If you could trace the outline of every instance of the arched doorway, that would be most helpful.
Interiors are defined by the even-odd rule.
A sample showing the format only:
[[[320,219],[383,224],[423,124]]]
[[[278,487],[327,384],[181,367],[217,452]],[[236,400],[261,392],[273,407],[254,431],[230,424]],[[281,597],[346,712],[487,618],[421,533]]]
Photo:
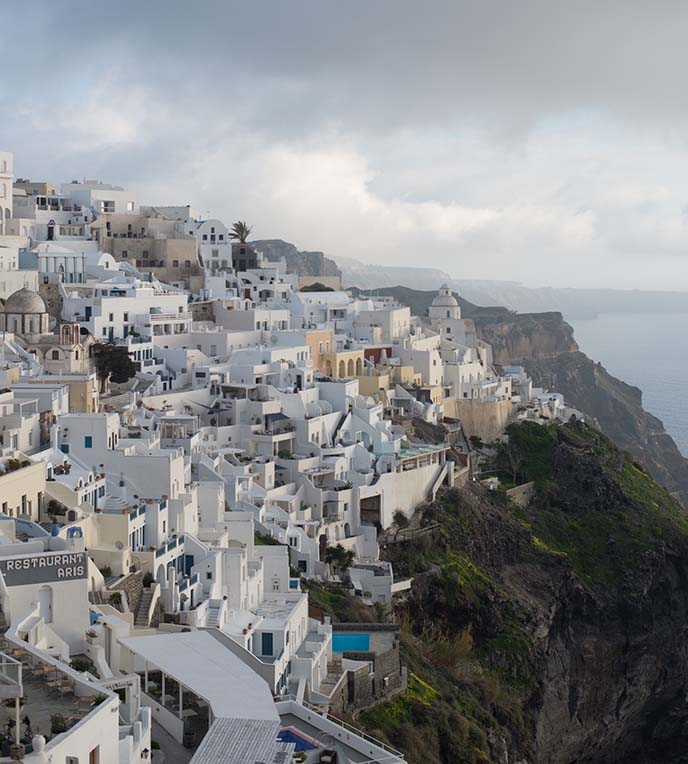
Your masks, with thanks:
[[[52,623],[53,605],[53,595],[52,588],[48,585],[44,585],[40,587],[38,594],[39,616],[43,618],[46,623]]]
[[[348,364],[347,370],[347,374],[350,378],[354,376],[354,363],[353,359],[349,359]]]

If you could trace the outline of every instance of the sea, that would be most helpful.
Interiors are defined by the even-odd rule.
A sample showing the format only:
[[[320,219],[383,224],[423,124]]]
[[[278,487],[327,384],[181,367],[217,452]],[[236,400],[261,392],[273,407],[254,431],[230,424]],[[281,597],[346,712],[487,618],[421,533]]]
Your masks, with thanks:
[[[642,390],[644,408],[660,419],[684,456],[688,457],[688,314],[601,314],[591,319],[565,319],[573,326],[576,340],[581,350],[595,361],[599,361],[611,374]]]

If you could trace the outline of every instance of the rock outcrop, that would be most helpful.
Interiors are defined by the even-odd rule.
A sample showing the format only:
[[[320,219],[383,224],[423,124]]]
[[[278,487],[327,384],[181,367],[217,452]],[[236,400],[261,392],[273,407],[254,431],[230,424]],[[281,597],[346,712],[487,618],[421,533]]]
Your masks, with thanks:
[[[473,319],[479,337],[492,345],[496,364],[522,364],[536,385],[562,393],[569,404],[585,413],[592,423],[624,449],[629,451],[650,474],[670,490],[684,505],[688,505],[688,460],[681,454],[672,438],[667,434],[661,421],[642,407],[642,391],[612,376],[601,364],[596,364],[577,348],[572,328],[559,313],[515,314],[510,312],[485,314],[479,308]]]
[[[341,277],[341,272],[335,262],[319,251],[300,251],[292,244],[279,239],[251,240],[250,244],[257,250],[263,253],[268,260],[277,262],[282,258],[286,260],[288,273],[295,273],[301,276],[324,277]]]

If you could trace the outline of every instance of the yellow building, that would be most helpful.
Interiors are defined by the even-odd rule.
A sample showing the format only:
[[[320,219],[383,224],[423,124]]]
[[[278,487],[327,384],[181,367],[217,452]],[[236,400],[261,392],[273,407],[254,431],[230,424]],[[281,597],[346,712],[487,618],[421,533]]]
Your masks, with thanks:
[[[379,395],[381,401],[386,404],[387,402],[387,395],[390,385],[390,375],[388,371],[384,369],[367,369],[365,374],[357,377],[359,384],[359,391],[362,396],[372,396]]]
[[[364,353],[361,348],[360,350],[356,350],[336,352],[324,355],[324,368],[323,373],[335,380],[353,378],[353,377],[362,376],[364,367]]]
[[[304,330],[304,337],[305,343],[310,347],[311,353],[312,367],[314,371],[319,371],[325,374],[325,360],[328,354],[330,354],[334,346],[334,335],[333,330]]]
[[[45,493],[45,467],[43,463],[32,464],[21,452],[17,452],[13,458],[4,458],[0,460],[0,470],[4,470],[0,475],[0,510],[3,514],[11,517],[26,516],[34,521],[38,521],[42,510]]]
[[[389,371],[390,377],[391,384],[398,384],[404,386],[422,386],[422,374],[416,371],[412,365],[403,365],[401,366],[392,366],[384,367]]]

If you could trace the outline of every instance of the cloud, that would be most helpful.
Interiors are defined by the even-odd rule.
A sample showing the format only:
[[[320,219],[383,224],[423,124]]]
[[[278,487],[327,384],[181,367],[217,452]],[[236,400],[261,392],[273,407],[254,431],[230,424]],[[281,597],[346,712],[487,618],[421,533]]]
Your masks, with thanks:
[[[99,4],[84,14],[82,4],[68,0],[0,10],[0,28],[9,29],[6,56],[17,64],[0,88],[3,142],[15,152],[17,173],[59,181],[88,175],[135,188],[144,202],[186,204],[226,219],[250,218],[259,237],[286,237],[302,247],[381,263],[428,264],[461,276],[514,279],[538,284],[688,287],[684,180],[688,167],[684,137],[688,114],[681,94],[687,55],[683,38],[688,7],[679,3],[648,4],[639,2],[519,3],[390,0],[339,2],[332,0],[163,2]],[[31,29],[31,55],[26,55],[26,30]]]

